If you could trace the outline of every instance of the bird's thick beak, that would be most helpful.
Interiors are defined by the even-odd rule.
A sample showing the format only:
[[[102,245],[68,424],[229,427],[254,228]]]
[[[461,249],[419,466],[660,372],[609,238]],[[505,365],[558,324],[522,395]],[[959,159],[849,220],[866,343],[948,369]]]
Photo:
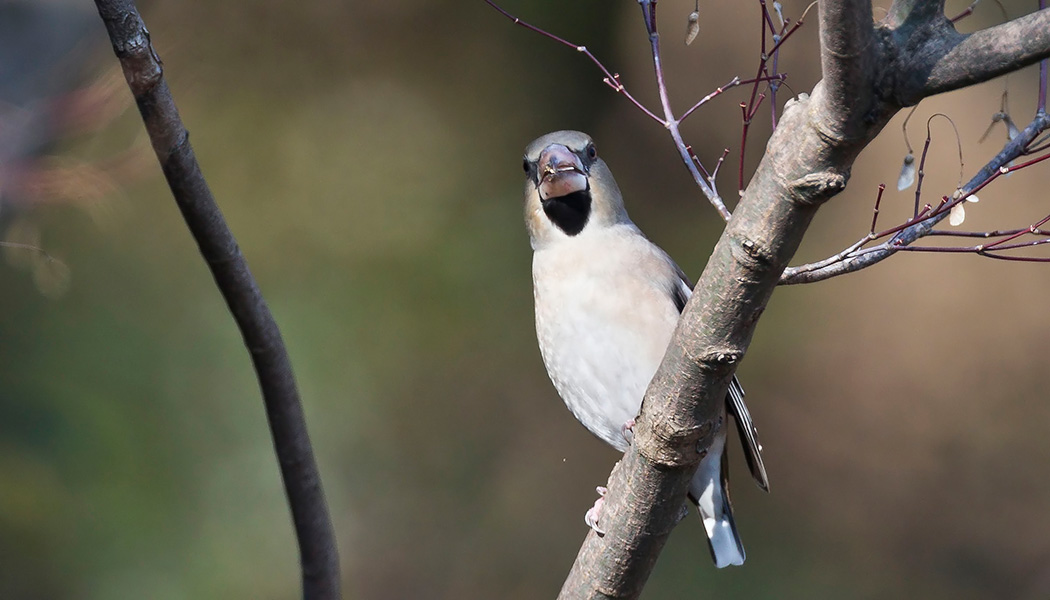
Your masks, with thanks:
[[[551,144],[542,151],[538,162],[539,172],[538,190],[542,200],[564,196],[587,189],[587,176],[579,157],[562,144]]]

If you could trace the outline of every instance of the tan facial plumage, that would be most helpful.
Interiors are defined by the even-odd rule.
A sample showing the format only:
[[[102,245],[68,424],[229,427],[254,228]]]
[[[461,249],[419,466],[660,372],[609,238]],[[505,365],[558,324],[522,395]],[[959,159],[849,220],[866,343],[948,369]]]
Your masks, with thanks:
[[[584,133],[572,131],[559,131],[538,138],[525,149],[524,164],[533,169],[526,181],[525,198],[525,211],[526,225],[534,248],[554,240],[571,236],[558,228],[544,212],[543,201],[567,193],[582,191],[588,195],[590,202],[586,227],[600,228],[617,223],[630,223],[620,191],[606,163],[597,156],[593,140]]]

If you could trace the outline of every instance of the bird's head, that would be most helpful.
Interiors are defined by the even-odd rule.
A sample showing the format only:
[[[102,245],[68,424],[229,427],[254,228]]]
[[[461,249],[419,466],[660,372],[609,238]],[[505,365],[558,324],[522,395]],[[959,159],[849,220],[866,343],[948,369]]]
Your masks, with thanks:
[[[523,167],[527,177],[525,193],[525,214],[527,226],[534,249],[560,239],[572,238],[583,232],[628,220],[619,189],[606,164],[598,155],[594,142],[588,135],[575,131],[557,131],[538,138],[527,146],[523,160]]]

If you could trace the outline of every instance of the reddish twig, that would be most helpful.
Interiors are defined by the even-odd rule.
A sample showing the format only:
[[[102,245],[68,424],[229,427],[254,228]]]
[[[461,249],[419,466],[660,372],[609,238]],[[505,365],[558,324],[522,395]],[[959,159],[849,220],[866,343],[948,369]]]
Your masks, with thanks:
[[[974,0],[968,7],[958,14],[950,19],[951,23],[955,23],[968,16],[973,14],[974,10],[976,6],[981,0]]]
[[[1034,262],[1048,262],[1044,258],[1000,254],[1005,250],[1029,248],[1042,243],[1025,242],[1009,243],[1025,235],[1047,235],[1040,228],[1050,220],[1050,215],[1026,228],[989,232],[954,232],[932,229],[935,225],[948,216],[953,207],[979,192],[1002,176],[1050,159],[1050,153],[1016,164],[1011,162],[1031,151],[1030,146],[1043,132],[1050,128],[1050,118],[1045,111],[1037,111],[1033,121],[1012,140],[967,183],[959,188],[950,198],[945,195],[935,210],[927,204],[921,211],[916,207],[913,217],[898,226],[876,233],[871,232],[838,254],[820,261],[786,269],[781,278],[782,285],[818,281],[864,268],[880,261],[898,251],[970,252],[1002,260],[1020,260]],[[990,244],[967,247],[946,247],[913,246],[913,241],[928,235],[1001,238]],[[879,245],[866,247],[870,242],[894,236]]]
[[[1014,234],[1018,232],[1027,232],[1034,235],[1043,235],[1050,236],[1050,231],[1044,231],[1038,228],[1028,227],[1028,228],[1009,230],[983,231],[982,232],[972,231],[938,230],[931,230],[928,235],[933,236],[975,237],[982,238],[1000,237]]]
[[[583,45],[576,44],[529,23],[511,14],[491,0],[484,0],[488,5],[509,19],[515,24],[523,27],[528,30],[541,35],[583,54],[595,65],[601,70],[604,76],[603,82],[618,93],[622,94],[633,104],[645,114],[662,125],[666,126],[666,122],[646,107],[632,95],[620,81],[618,73],[614,74]]]
[[[703,105],[731,88],[744,84],[753,84],[751,98],[747,105],[745,120],[748,124],[755,115],[765,97],[765,93],[759,93],[759,86],[764,83],[769,85],[774,104],[778,85],[786,80],[786,75],[777,72],[777,52],[785,40],[802,25],[802,18],[789,26],[788,21],[783,21],[779,34],[765,5],[765,0],[761,0],[763,25],[762,36],[762,50],[758,72],[754,78],[742,81],[736,77],[695,103],[677,119],[671,107],[666,78],[663,67],[657,19],[657,0],[639,0],[645,27],[649,38],[657,89],[663,116],[657,115],[630,94],[620,80],[619,74],[613,73],[583,45],[576,44],[516,17],[491,0],[484,0],[487,4],[514,23],[586,55],[604,75],[603,81],[615,91],[622,94],[646,115],[667,129],[685,166],[702,192],[724,220],[728,220],[731,214],[717,190],[713,174],[709,174],[692,149],[684,140],[680,130],[680,124]],[[773,70],[771,74],[768,67],[770,55],[766,53],[766,26],[774,37]],[[744,146],[742,142],[739,180],[743,179],[742,169]],[[776,123],[776,107],[772,106],[771,111],[774,128]],[[746,125],[741,140],[746,143]]]
[[[738,192],[742,193],[744,186],[744,166],[747,141],[751,123],[766,95],[759,92],[761,82],[768,82],[770,90],[770,107],[772,126],[776,129],[776,98],[777,84],[785,79],[777,71],[779,60],[779,51],[784,42],[803,25],[806,16],[816,3],[809,4],[801,17],[788,28],[789,20],[785,19],[779,34],[773,22],[765,0],[760,0],[760,55],[756,76],[749,81],[753,83],[748,101],[741,104],[743,117],[739,155],[738,176]],[[774,45],[767,51],[767,33],[772,34]],[[773,63],[771,74],[769,67],[770,59]]]
[[[885,184],[880,184],[878,187],[878,192],[874,206],[872,221],[869,236],[874,240],[875,230],[879,214],[881,201],[886,188]]]
[[[679,117],[678,121],[682,122],[697,109],[708,102],[731,88],[757,82],[780,82],[786,80],[786,74],[779,74],[768,77],[763,77],[756,79],[740,80],[739,77],[735,77],[730,81],[704,97]]]
[[[771,50],[771,53],[779,52],[780,48],[804,23],[805,18],[812,8],[817,5],[816,1],[810,3],[804,11],[802,15],[784,34],[774,45]]]
[[[900,251],[926,252],[933,253],[970,253],[997,259],[1032,262],[1050,262],[1050,257],[1037,257],[1020,255],[1002,254],[1002,252],[1009,250],[1034,247],[1050,243],[1050,237],[1026,242],[1005,245],[994,248],[980,245],[966,247],[936,246],[919,246],[911,245],[898,247]]]
[[[643,19],[647,28],[659,96],[664,115],[664,124],[672,138],[681,158],[698,186],[723,219],[728,221],[731,215],[713,184],[707,181],[696,166],[695,154],[691,155],[680,131],[680,119],[676,119],[670,104],[669,95],[663,70],[660,46],[660,38],[657,27],[656,1],[640,0],[639,4],[643,12]]]
[[[1037,105],[1037,112],[1042,113],[1046,112],[1047,97],[1048,77],[1048,60],[1045,59],[1040,62],[1039,71],[1039,85]],[[1039,0],[1040,11],[1046,8],[1046,0]]]

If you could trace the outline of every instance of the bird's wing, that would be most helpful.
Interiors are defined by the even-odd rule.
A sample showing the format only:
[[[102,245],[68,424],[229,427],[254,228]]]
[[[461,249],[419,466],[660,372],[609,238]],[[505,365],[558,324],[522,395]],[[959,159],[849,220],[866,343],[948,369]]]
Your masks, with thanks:
[[[734,418],[742,443],[746,460],[753,478],[758,486],[765,491],[769,492],[769,483],[761,453],[762,447],[758,437],[758,433],[744,400],[744,390],[735,374],[730,383],[727,398],[727,410]]]
[[[692,293],[692,285],[688,278],[678,265],[668,258],[670,264],[673,268],[676,276],[672,278],[669,293],[680,315],[683,311],[685,306]]]
[[[733,375],[726,398],[727,411],[732,415],[740,436],[746,460],[753,478],[758,486],[765,491],[769,492],[769,485],[768,478],[761,453],[762,448],[758,437],[758,433],[744,400],[744,391],[737,377]],[[672,285],[671,296],[681,314],[685,305],[691,295],[692,287],[687,277],[678,266],[674,265],[678,278]]]

